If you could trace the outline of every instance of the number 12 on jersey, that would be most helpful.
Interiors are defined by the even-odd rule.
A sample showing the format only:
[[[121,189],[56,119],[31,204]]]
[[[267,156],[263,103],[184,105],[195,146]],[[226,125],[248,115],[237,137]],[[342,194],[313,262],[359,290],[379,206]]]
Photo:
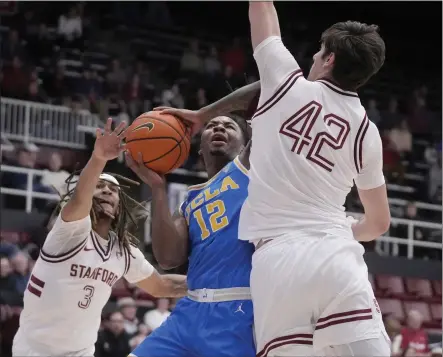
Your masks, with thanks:
[[[300,155],[305,146],[309,149],[305,158],[326,170],[331,172],[335,164],[324,157],[320,152],[325,144],[334,150],[340,150],[343,146],[350,132],[350,125],[346,120],[334,114],[326,114],[323,118],[324,123],[329,127],[335,125],[339,130],[338,134],[334,136],[327,132],[323,131],[316,133],[312,133],[313,126],[321,113],[322,105],[314,101],[311,101],[283,123],[280,129],[280,134],[287,136],[295,140],[291,150],[297,154]]]
[[[201,239],[204,240],[209,237],[210,234],[215,232],[223,228],[228,225],[228,218],[225,216],[226,210],[223,200],[217,200],[207,204],[203,207],[193,212],[193,214],[200,228],[201,232]],[[202,210],[205,210],[209,217],[210,229],[208,228],[204,219]]]

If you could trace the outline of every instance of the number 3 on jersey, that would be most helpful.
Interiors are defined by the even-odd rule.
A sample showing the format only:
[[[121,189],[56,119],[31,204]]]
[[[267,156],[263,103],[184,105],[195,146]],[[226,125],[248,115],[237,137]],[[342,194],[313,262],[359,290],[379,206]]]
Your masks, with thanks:
[[[330,161],[320,154],[323,145],[327,145],[334,150],[338,150],[342,148],[350,131],[350,125],[345,119],[341,118],[334,114],[328,114],[323,117],[325,124],[330,128],[333,124],[339,129],[338,133],[334,136],[325,131],[319,132],[312,139],[311,132],[315,122],[319,116],[322,108],[322,105],[314,101],[311,101],[283,123],[280,129],[280,134],[287,136],[295,140],[291,150],[297,154],[300,155],[305,145],[309,150],[305,158],[328,171],[331,172],[335,164]]]
[[[228,219],[225,215],[226,211],[224,203],[222,200],[217,200],[207,204],[203,207],[193,212],[193,214],[200,228],[201,232],[201,239],[204,240],[209,237],[210,234],[215,232],[219,230],[228,225]],[[209,216],[210,230],[208,228],[203,217],[202,211],[204,208]]]
[[[83,299],[83,300],[78,302],[78,306],[83,309],[87,309],[89,307],[90,303],[95,291],[95,289],[94,287],[90,285],[86,285],[83,290],[85,291],[85,295]]]

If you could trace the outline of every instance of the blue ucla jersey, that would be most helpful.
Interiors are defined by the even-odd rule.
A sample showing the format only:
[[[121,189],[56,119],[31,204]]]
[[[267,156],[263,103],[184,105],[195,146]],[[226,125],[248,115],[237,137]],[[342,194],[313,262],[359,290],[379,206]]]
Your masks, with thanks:
[[[242,165],[237,157],[213,177],[205,183],[189,187],[187,199],[180,205],[180,210],[186,219],[189,228],[190,252],[187,279],[188,286],[191,290],[204,288],[215,289],[238,287],[249,287],[252,255],[255,247],[249,242],[238,240],[238,228],[240,211],[248,193],[247,189],[249,181],[246,168]]]

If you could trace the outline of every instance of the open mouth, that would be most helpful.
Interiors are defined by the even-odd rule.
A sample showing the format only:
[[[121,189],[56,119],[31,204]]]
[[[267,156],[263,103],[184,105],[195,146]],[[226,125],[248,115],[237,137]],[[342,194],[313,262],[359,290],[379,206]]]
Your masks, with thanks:
[[[113,210],[114,206],[113,202],[109,200],[103,199],[99,199],[99,202],[103,209],[109,210]]]
[[[225,135],[218,133],[217,133],[213,135],[211,139],[211,142],[215,144],[226,144],[227,142],[227,137]]]

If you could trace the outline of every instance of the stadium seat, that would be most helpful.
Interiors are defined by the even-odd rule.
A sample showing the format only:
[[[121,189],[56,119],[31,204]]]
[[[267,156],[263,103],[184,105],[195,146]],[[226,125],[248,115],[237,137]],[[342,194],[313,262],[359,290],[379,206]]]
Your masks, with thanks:
[[[404,303],[404,307],[406,311],[416,310],[422,314],[424,323],[429,323],[432,321],[430,313],[429,305],[427,303],[419,301],[405,301]]]
[[[430,305],[432,319],[440,322],[442,321],[442,305],[440,304],[435,303]]]
[[[442,295],[442,281],[437,280],[433,280],[432,283],[434,289],[434,293],[438,296],[441,297]]]
[[[405,320],[405,315],[403,307],[401,301],[397,299],[391,299],[381,298],[377,300],[380,308],[383,315],[391,315],[401,321]]]
[[[368,274],[368,279],[371,284],[373,291],[376,292],[376,287],[374,277],[372,274]]]
[[[404,285],[402,278],[398,276],[384,275],[376,275],[376,282],[378,287],[385,297],[391,297],[404,298],[406,297]]]
[[[432,286],[430,281],[426,279],[421,279],[407,278],[406,281],[406,285],[408,293],[414,295],[425,298],[429,299],[433,297],[433,291]]]

